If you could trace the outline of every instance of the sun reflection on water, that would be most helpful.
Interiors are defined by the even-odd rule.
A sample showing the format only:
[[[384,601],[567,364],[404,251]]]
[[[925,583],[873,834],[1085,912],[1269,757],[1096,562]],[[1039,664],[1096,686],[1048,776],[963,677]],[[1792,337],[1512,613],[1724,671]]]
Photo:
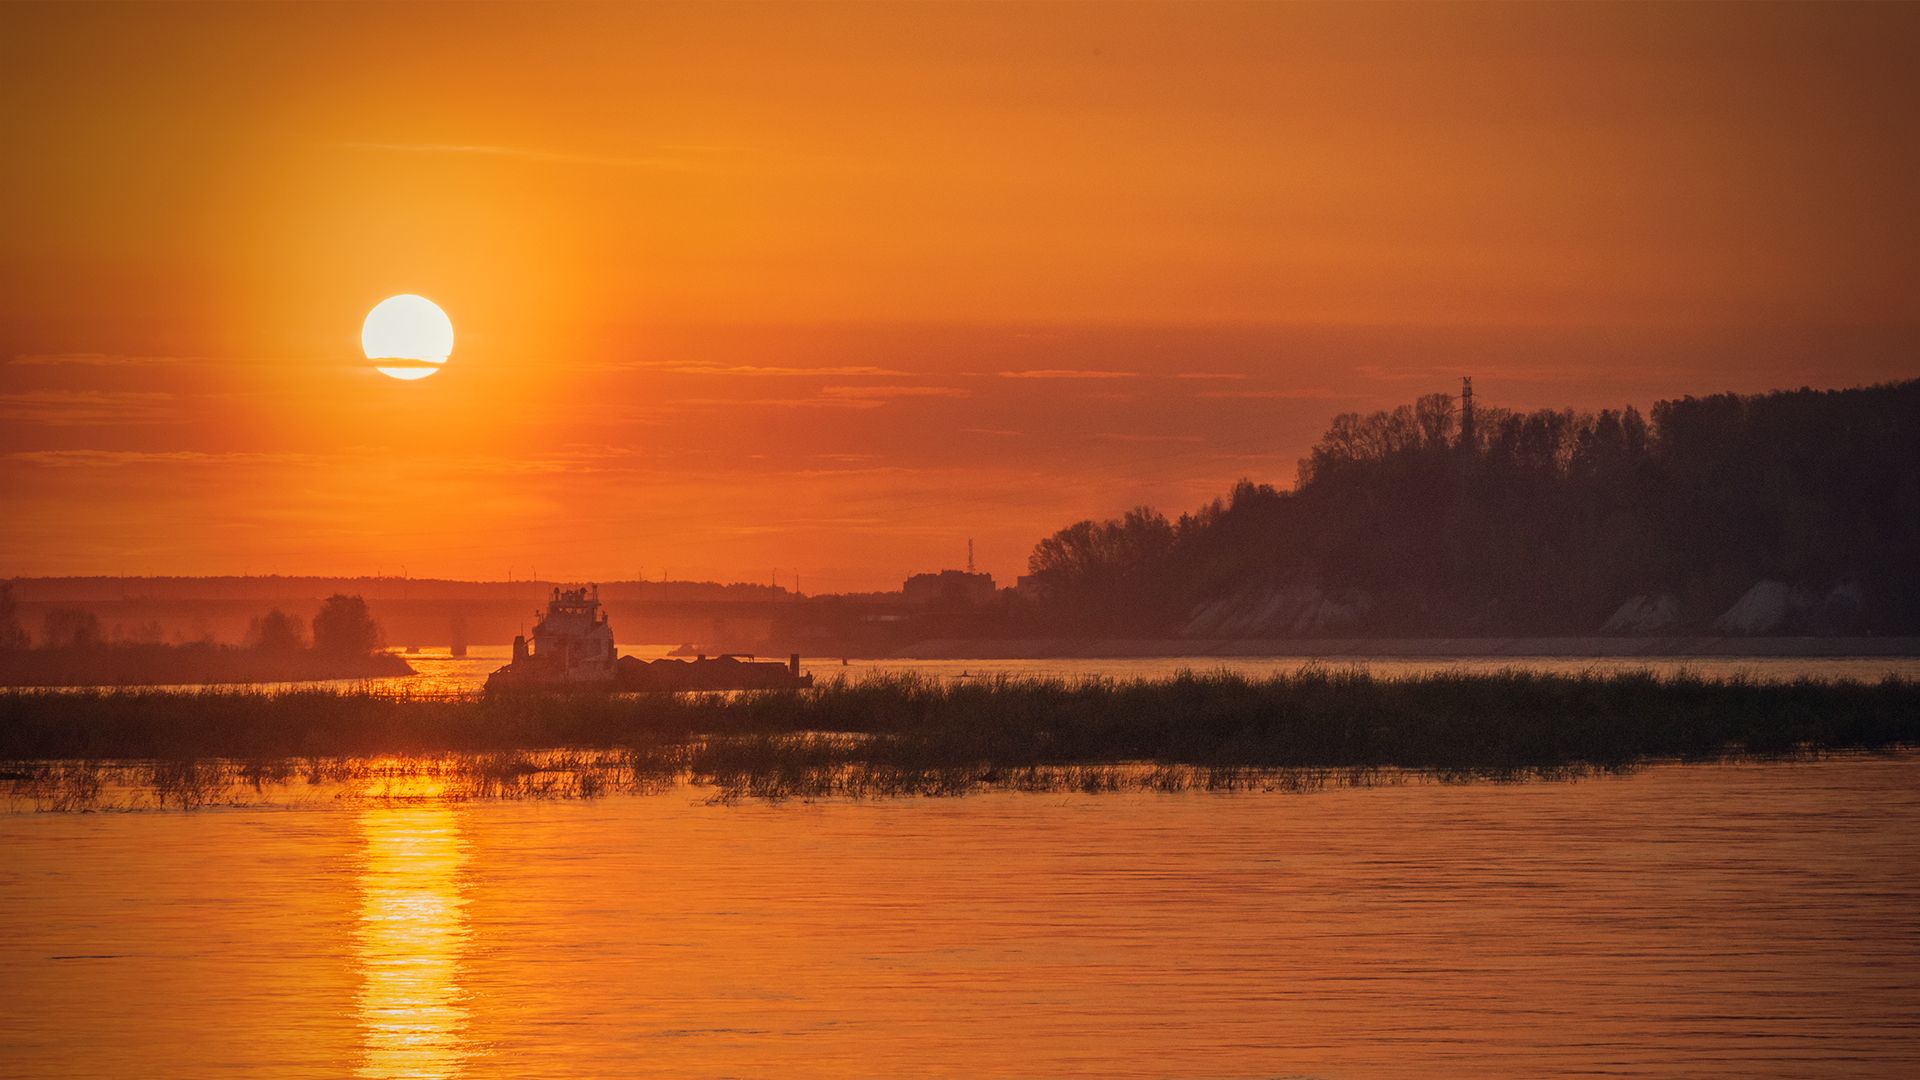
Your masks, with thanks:
[[[363,1035],[363,1059],[357,1074],[364,1077],[401,1078],[453,1077],[460,1074],[466,1058],[465,1033],[468,1017],[460,977],[467,934],[462,876],[466,855],[456,810],[442,803],[427,801],[409,805],[373,805],[362,810],[359,823],[365,846],[359,877],[360,912],[354,948],[361,981],[357,1008]]]

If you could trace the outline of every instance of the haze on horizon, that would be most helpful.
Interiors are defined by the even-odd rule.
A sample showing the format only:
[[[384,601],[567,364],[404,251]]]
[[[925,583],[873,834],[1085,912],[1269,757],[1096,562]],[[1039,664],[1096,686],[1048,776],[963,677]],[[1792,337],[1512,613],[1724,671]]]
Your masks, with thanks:
[[[1918,375],[1915,101],[1920,9],[1905,7],[886,6],[562,7],[13,7],[0,8],[3,244],[0,248],[0,575],[398,572],[448,578],[765,578],[774,567],[812,592],[895,587],[907,572],[959,563],[975,537],[982,567],[1010,580],[1036,540],[1069,522],[1149,503],[1177,513],[1247,477],[1283,485],[1333,413],[1393,406],[1473,376],[1484,401],[1520,408],[1616,406],[1693,393],[1866,383]],[[452,316],[459,344],[434,377],[401,384],[364,363],[357,339],[367,309],[396,292],[429,296]]]

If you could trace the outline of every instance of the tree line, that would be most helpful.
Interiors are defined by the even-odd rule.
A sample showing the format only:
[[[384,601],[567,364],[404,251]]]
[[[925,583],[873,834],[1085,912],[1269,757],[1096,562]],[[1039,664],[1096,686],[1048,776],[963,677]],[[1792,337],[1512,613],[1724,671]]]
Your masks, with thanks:
[[[385,647],[383,634],[363,597],[338,594],[328,597],[311,620],[311,642],[307,622],[276,607],[251,620],[243,648],[267,654],[283,655],[309,651],[328,656],[354,658],[370,655]],[[137,628],[125,638],[109,639],[97,614],[84,608],[54,607],[43,615],[37,644],[40,649],[92,650],[119,647],[165,647],[158,624]],[[0,582],[0,651],[34,648],[35,640],[22,623],[10,582]]]
[[[0,583],[0,686],[56,686],[261,683],[405,675],[413,670],[402,658],[383,651],[382,634],[362,597],[339,595],[327,598],[311,622],[311,639],[305,622],[276,608],[253,620],[245,644],[235,647],[203,640],[177,644],[162,643],[158,626],[137,629],[132,636],[106,637],[97,614],[66,606],[47,610],[36,641],[23,625],[8,583]]]
[[[1028,562],[1038,598],[1026,606],[1028,621],[1059,632],[1177,634],[1200,606],[1223,599],[1289,589],[1343,602],[1354,632],[1421,634],[1592,633],[1630,598],[1660,596],[1678,629],[1706,629],[1759,582],[1779,582],[1811,594],[1859,597],[1857,608],[1814,632],[1920,633],[1920,380],[1864,388],[1693,397],[1594,413],[1478,407],[1468,417],[1451,395],[1433,394],[1391,410],[1338,415],[1299,465],[1291,491],[1246,479],[1225,496],[1174,519],[1141,506],[1114,520],[1078,522],[1039,542]]]

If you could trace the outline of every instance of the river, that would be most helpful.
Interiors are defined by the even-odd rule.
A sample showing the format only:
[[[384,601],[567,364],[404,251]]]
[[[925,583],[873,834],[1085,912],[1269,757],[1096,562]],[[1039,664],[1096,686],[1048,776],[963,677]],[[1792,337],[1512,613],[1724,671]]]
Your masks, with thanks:
[[[1793,763],[1671,766],[1574,783],[1404,785],[1292,795],[988,794],[952,799],[715,805],[693,790],[583,802],[360,803],[184,812],[0,815],[0,1074],[9,1077],[808,1077],[1739,1076],[1920,1076],[1920,755]]]
[[[939,679],[977,679],[998,676],[1166,678],[1185,670],[1236,672],[1256,677],[1294,671],[1311,664],[1334,669],[1363,668],[1376,676],[1391,677],[1449,671],[1472,673],[1522,669],[1553,673],[1652,671],[1669,674],[1683,671],[1716,678],[1739,676],[1771,681],[1800,678],[1878,680],[1892,674],[1920,681],[1920,657],[1545,657],[1503,656],[1314,658],[1295,656],[1241,657],[1209,656],[1163,656],[1155,657],[1012,659],[853,659],[816,659],[804,661],[804,669],[822,681],[838,677],[858,679],[877,673],[913,672]],[[349,689],[369,688],[382,693],[467,694],[480,692],[489,673],[508,662],[511,650],[505,647],[474,648],[466,657],[451,657],[445,649],[425,650],[405,657],[416,670],[414,676],[301,684]],[[619,652],[649,660],[664,656],[672,646],[661,644],[622,644]]]

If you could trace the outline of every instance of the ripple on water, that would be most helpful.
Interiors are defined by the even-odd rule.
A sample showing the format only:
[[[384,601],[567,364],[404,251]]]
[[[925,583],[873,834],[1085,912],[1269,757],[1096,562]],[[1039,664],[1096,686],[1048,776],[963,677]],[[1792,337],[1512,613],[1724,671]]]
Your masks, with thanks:
[[[577,802],[501,802],[126,815],[9,815],[0,828],[0,1073],[36,1076],[606,1076],[1535,1076],[1594,1070],[1626,1075],[1920,1075],[1920,758],[1909,755],[1795,763],[1674,766],[1556,785],[1403,785],[1279,795],[992,793],[965,799],[714,805],[696,793]]]

